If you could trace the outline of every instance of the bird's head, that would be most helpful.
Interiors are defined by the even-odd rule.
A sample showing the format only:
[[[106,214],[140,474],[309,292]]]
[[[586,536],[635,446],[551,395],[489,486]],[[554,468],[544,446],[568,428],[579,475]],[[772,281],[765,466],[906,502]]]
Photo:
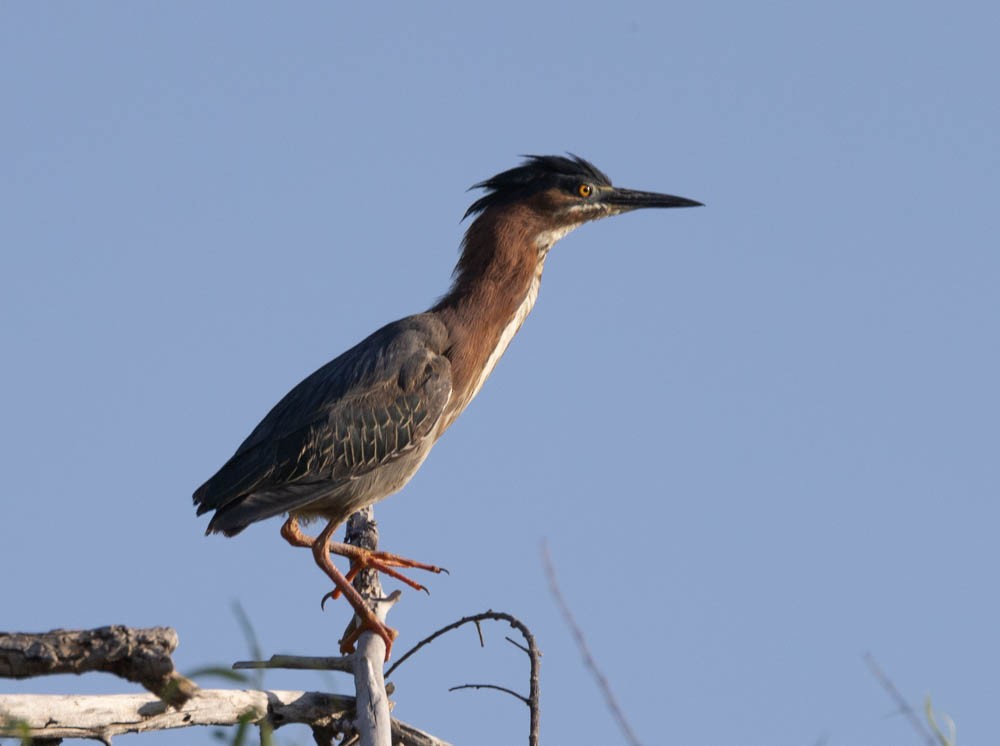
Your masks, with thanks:
[[[568,156],[526,156],[522,164],[474,185],[473,189],[480,188],[488,191],[469,207],[464,218],[489,211],[501,211],[528,207],[541,227],[537,240],[540,248],[548,249],[554,242],[582,223],[643,208],[701,206],[700,202],[672,195],[614,187],[607,176],[588,161],[572,154]]]

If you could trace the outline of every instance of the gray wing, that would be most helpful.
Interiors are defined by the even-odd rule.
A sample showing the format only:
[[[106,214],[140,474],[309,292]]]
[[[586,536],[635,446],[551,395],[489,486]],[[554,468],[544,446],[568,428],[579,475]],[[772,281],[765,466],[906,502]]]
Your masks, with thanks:
[[[431,434],[451,393],[451,367],[444,354],[447,344],[447,331],[440,321],[424,313],[387,325],[298,384],[268,413],[219,472],[193,493],[199,514],[216,510],[207,531],[234,535],[251,523],[325,499],[347,482],[367,474],[414,450]]]

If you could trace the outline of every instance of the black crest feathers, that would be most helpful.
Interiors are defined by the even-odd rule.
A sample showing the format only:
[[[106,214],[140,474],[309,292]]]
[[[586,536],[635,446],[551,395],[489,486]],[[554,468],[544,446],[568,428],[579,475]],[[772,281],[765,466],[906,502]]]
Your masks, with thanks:
[[[610,185],[610,179],[594,165],[584,159],[569,153],[568,157],[551,155],[547,156],[531,155],[524,156],[525,160],[518,166],[498,174],[474,185],[470,189],[486,189],[487,193],[474,202],[465,213],[463,219],[481,212],[491,206],[503,204],[566,181],[579,179],[599,185]]]

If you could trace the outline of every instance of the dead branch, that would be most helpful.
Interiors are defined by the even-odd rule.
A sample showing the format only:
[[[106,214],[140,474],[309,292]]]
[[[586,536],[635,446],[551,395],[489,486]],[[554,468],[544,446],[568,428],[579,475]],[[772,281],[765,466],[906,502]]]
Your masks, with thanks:
[[[880,684],[899,709],[900,713],[904,715],[915,731],[927,746],[936,746],[937,742],[933,734],[929,731],[915,711],[909,704],[891,679],[881,669],[871,653],[865,653],[864,659],[870,670]]]
[[[393,734],[389,700],[383,676],[386,649],[384,640],[378,635],[368,630],[357,631],[358,618],[354,615],[342,638],[349,639],[357,635],[357,650],[353,653],[343,657],[272,656],[268,661],[239,661],[232,666],[236,669],[255,669],[278,668],[336,670],[354,674],[357,699],[356,718],[354,725],[361,746],[391,746]],[[353,584],[381,621],[385,621],[388,611],[402,595],[398,591],[384,598],[377,571],[365,569],[358,573]],[[368,507],[353,514],[348,520],[345,542],[374,551],[378,549],[378,532],[372,508]],[[313,729],[317,741],[329,741],[331,728]]]
[[[527,697],[507,691],[527,704],[530,713],[529,732],[529,746],[538,746],[540,711],[539,673],[541,654],[537,647],[534,637],[528,628],[518,619],[507,613],[489,610],[482,613],[465,617],[441,628],[419,642],[402,656],[397,662],[386,671],[386,678],[390,675],[405,661],[422,648],[441,636],[470,623],[475,624],[479,633],[480,643],[484,644],[480,622],[487,620],[507,622],[521,633],[527,644],[527,649],[514,642],[515,646],[527,653],[530,661],[529,692]],[[491,685],[465,685],[455,689],[470,688],[501,688]]]
[[[275,654],[265,661],[252,660],[235,662],[231,667],[236,670],[247,669],[274,669],[335,671],[352,673],[354,669],[353,655],[331,657],[313,656],[279,655]]]
[[[119,624],[90,630],[54,630],[44,633],[0,633],[0,678],[22,679],[41,675],[103,671],[139,684],[176,708],[182,705],[198,690],[194,683],[175,672],[171,654],[178,644],[177,633],[171,628],[163,627],[134,629]]]
[[[547,544],[543,542],[542,549],[542,558],[552,594],[569,628],[586,665],[593,675],[604,697],[608,707],[623,733],[627,741],[634,746],[642,746],[630,725],[616,699],[608,681],[599,668],[588,647],[584,636],[560,590],[557,581],[554,568],[548,550]]]
[[[353,655],[355,684],[357,700],[356,717],[356,729],[360,737],[360,746],[392,746],[390,706],[383,675],[386,656],[386,642],[377,634],[365,629],[358,639],[356,651]],[[345,542],[373,551],[377,550],[379,536],[373,510],[370,506],[353,514],[348,520],[345,535]],[[354,586],[365,599],[372,599],[372,607],[378,619],[384,623],[389,610],[401,595],[397,590],[388,598],[383,598],[383,592],[377,571],[366,569],[357,574],[353,582]],[[358,625],[359,621],[355,616],[353,623]]]
[[[0,737],[19,737],[27,735],[34,739],[82,738],[109,742],[116,735],[195,726],[230,726],[248,721],[257,724],[269,721],[275,728],[294,723],[310,725],[316,730],[338,722],[351,723],[356,715],[354,697],[317,692],[284,691],[222,690],[200,689],[179,709],[173,709],[157,698],[148,694],[110,695],[0,695]],[[405,723],[392,720],[392,743],[410,746],[450,746],[444,742]]]
[[[506,693],[517,699],[525,704],[530,706],[529,700],[522,695],[506,687],[492,684],[464,684],[448,688],[448,691],[451,692],[466,689],[491,689]]]
[[[239,662],[234,668],[287,668],[353,671],[358,698],[314,692],[234,690],[203,690],[174,671],[170,653],[177,647],[177,634],[170,628],[135,629],[119,626],[83,631],[56,630],[38,635],[0,633],[0,676],[20,678],[57,673],[108,672],[141,684],[157,695],[0,695],[0,737],[30,738],[38,742],[56,742],[64,738],[97,739],[109,745],[115,735],[202,725],[227,726],[252,724],[275,728],[295,722],[309,725],[319,746],[331,745],[338,736],[362,746],[449,746],[445,741],[389,717],[390,707],[383,674],[386,647],[382,637],[369,631],[354,632],[355,617],[344,636],[357,638],[357,652],[339,657],[272,656],[270,660]],[[491,685],[474,685],[506,691],[528,704],[531,713],[530,746],[538,744],[538,668],[541,655],[528,628],[509,614],[490,611],[460,620],[434,634],[403,656],[400,663],[441,634],[469,623],[491,620],[504,620],[523,634],[527,647],[506,638],[529,656],[531,664],[529,697]],[[355,578],[355,584],[383,622],[390,607],[400,598],[399,591],[383,598],[377,572],[364,571]],[[376,551],[378,534],[371,509],[354,515],[349,522],[347,541]]]

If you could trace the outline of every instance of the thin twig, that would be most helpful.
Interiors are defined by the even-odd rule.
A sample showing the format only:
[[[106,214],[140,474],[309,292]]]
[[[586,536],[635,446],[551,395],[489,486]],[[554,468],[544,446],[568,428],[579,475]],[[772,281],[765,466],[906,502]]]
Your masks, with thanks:
[[[237,670],[242,669],[287,669],[337,671],[353,673],[354,655],[331,657],[285,655],[273,655],[267,660],[240,661],[233,663],[232,668]]]
[[[491,689],[500,691],[508,694],[523,702],[525,704],[531,706],[527,698],[508,688],[497,685],[489,684],[465,684],[449,688],[449,692],[465,689]]]
[[[627,741],[634,746],[642,746],[640,742],[633,731],[615,697],[608,681],[599,668],[590,652],[583,634],[562,594],[558,585],[553,564],[548,549],[547,542],[542,542],[542,559],[552,594],[572,634],[586,666],[592,673],[605,699],[607,706],[618,723]]]
[[[929,732],[927,728],[916,712],[909,704],[892,681],[879,667],[871,653],[865,653],[864,659],[869,668],[888,695],[898,707],[900,712],[907,718],[917,733],[928,746],[938,746],[933,734]]]
[[[505,636],[505,640],[530,656],[530,651],[526,647],[514,640],[508,636]]]
[[[530,659],[529,694],[525,701],[530,710],[529,746],[538,746],[540,713],[539,673],[541,653],[538,649],[534,637],[528,628],[518,619],[507,613],[489,610],[482,613],[465,617],[441,628],[419,642],[409,650],[394,664],[389,668],[385,675],[389,676],[405,661],[422,648],[444,634],[470,623],[478,623],[485,620],[505,621],[520,632],[527,643],[527,651]]]

